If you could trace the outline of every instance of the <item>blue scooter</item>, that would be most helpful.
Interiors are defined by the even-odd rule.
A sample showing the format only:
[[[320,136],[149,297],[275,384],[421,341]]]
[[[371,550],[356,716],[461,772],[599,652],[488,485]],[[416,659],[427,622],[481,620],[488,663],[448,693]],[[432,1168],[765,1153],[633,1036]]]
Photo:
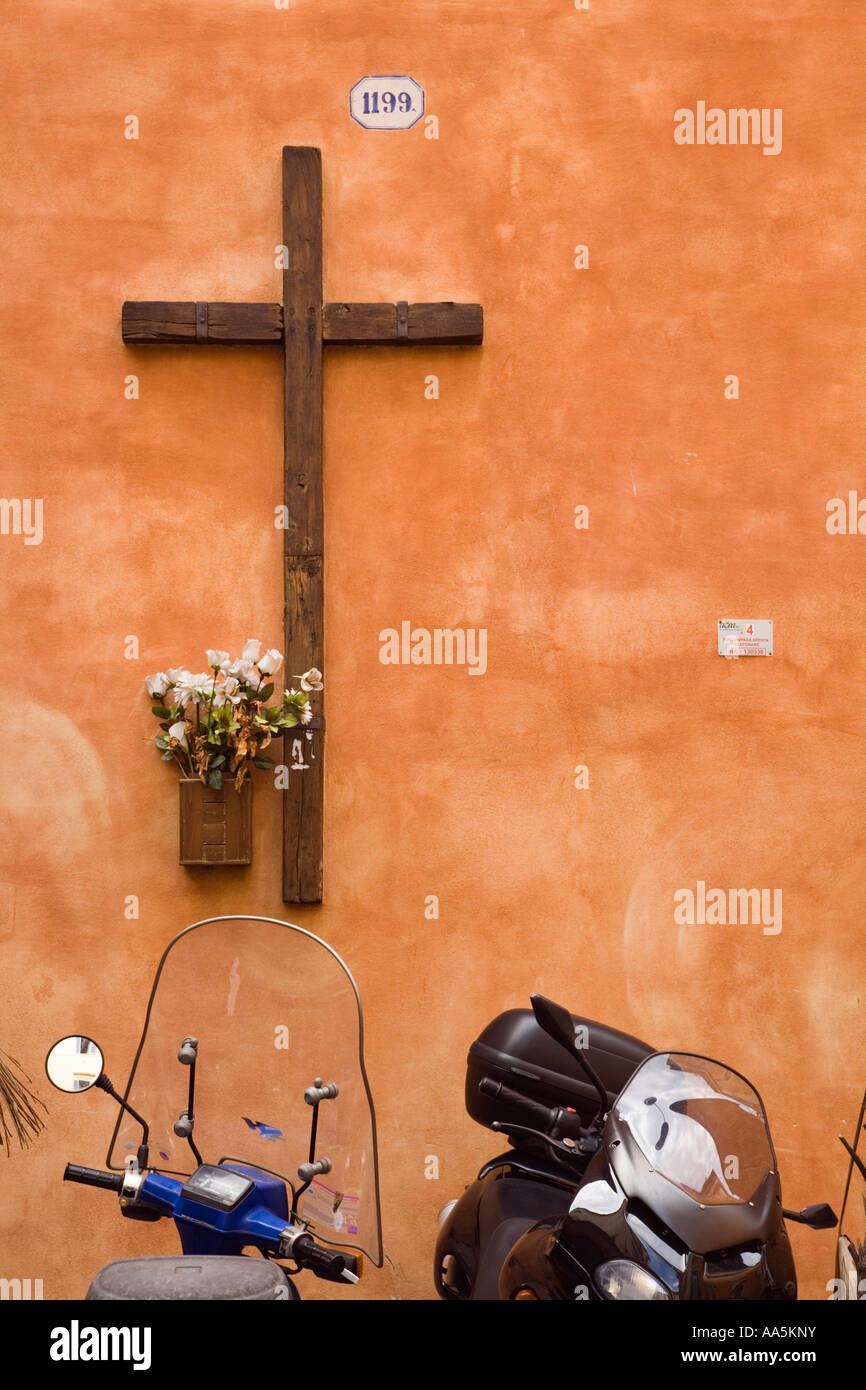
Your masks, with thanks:
[[[139,1046],[124,1094],[118,1093],[104,1071],[102,1049],[87,1035],[69,1035],[52,1046],[45,1065],[51,1084],[70,1094],[97,1088],[112,1096],[121,1109],[103,1170],[67,1164],[64,1179],[117,1192],[121,1216],[146,1223],[172,1217],[181,1239],[182,1257],[153,1255],[110,1262],[95,1276],[86,1297],[91,1300],[298,1300],[294,1276],[307,1270],[319,1278],[344,1285],[357,1283],[364,1253],[381,1267],[382,1253],[375,1116],[363,1061],[363,1019],[358,988],[339,955],[313,934],[279,919],[223,917],[192,924],[172,940],[159,962]],[[305,1142],[308,1156],[292,1177],[276,1168],[278,1145]],[[171,1030],[183,1040],[169,1068],[164,1043]],[[178,1095],[178,1062],[189,1071],[185,1094]],[[334,1068],[332,1082],[315,1075],[324,1059]],[[311,1071],[316,1080],[300,1089],[296,1081]],[[251,1247],[266,1259],[244,1254]]]

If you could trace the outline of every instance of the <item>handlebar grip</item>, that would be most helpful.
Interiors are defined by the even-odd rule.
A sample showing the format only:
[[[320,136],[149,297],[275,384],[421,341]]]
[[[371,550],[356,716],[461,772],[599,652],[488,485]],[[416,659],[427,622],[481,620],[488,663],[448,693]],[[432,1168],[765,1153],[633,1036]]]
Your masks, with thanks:
[[[316,1245],[308,1234],[297,1239],[292,1249],[292,1254],[299,1267],[311,1270],[318,1277],[329,1282],[344,1282],[349,1275],[348,1282],[355,1282],[357,1278],[357,1259],[352,1256]]]
[[[93,1169],[72,1164],[67,1164],[63,1176],[63,1180],[101,1188],[121,1193],[125,1174]]]
[[[485,1076],[479,1083],[479,1092],[512,1105],[519,1106],[526,1116],[536,1119],[546,1129],[552,1128],[556,1122],[557,1110],[546,1107],[526,1097],[520,1093]]]
[[[549,1133],[554,1137],[577,1139],[585,1133],[578,1114],[558,1107],[549,1108],[490,1078],[484,1077],[479,1084],[479,1089],[483,1094],[496,1098],[521,1109],[526,1117],[535,1119],[545,1133]]]

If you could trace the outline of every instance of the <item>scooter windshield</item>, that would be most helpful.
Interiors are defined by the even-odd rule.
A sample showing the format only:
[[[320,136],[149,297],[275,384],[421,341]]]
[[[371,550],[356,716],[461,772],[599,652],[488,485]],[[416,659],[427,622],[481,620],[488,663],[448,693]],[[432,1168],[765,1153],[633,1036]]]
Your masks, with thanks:
[[[763,1105],[756,1091],[741,1075],[714,1061],[696,1055],[668,1053],[652,1055],[637,1069],[615,1102],[614,1113],[619,1126],[627,1129],[651,1167],[693,1199],[705,1205],[740,1204],[749,1201],[775,1163]]]
[[[177,1059],[185,1039],[197,1039],[193,1140],[205,1164],[230,1158],[277,1173],[297,1191],[302,1187],[297,1168],[309,1159],[313,1110],[304,1093],[316,1083],[336,1083],[338,1095],[318,1105],[315,1157],[330,1159],[331,1171],[315,1178],[298,1203],[298,1212],[319,1240],[365,1253],[379,1266],[382,1258],[375,1115],[363,1059],[363,1016],[356,984],[340,957],[318,937],[287,922],[263,917],[219,917],[192,924],[170,942],[157,968],[139,1045],[123,1098],[150,1124],[150,1167],[185,1176],[199,1166],[189,1143],[173,1129],[188,1104],[190,1068]],[[108,1151],[108,1167],[120,1169],[141,1143],[141,1127],[122,1111]]]

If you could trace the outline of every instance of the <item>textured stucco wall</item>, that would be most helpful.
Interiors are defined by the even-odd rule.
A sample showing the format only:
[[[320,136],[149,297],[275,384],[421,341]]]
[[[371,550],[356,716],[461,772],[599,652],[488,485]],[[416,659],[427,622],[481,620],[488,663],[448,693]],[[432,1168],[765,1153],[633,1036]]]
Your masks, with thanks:
[[[539,989],[650,1042],[716,1054],[753,1078],[769,1107],[788,1204],[840,1199],[844,1167],[836,1133],[850,1131],[862,1087],[864,694],[863,537],[827,534],[825,503],[862,486],[862,63],[866,14],[841,0],[591,0],[586,12],[566,0],[289,0],[179,0],[179,4],[54,0],[2,14],[3,495],[45,500],[42,544],[0,535],[6,687],[0,859],[0,1043],[39,1075],[48,1042],[70,1030],[96,1034],[118,1082],[129,1064],[155,959],[179,926],[214,911],[279,914],[279,792],[258,782],[253,869],[189,875],[176,866],[176,786],[152,750],[143,675],[254,635],[281,647],[281,536],[271,522],[281,491],[281,360],[268,350],[127,350],[119,337],[122,299],[279,299],[280,146],[316,144],[324,153],[326,298],[482,301],[487,340],[482,350],[329,351],[325,370],[327,609],[326,904],[289,914],[329,939],[354,968],[367,1003],[369,1069],[379,1111],[385,1240],[398,1276],[373,1276],[353,1295],[428,1298],[436,1211],[497,1143],[462,1112],[465,1049],[489,1017]],[[172,1230],[121,1225],[104,1194],[59,1184],[64,1161],[100,1164],[114,1114],[103,1096],[67,1102],[40,1080],[51,1122],[32,1152],[0,1158],[0,1275],[43,1277],[46,1297],[80,1297],[97,1265],[125,1253],[174,1249]],[[401,623],[487,628],[488,671],[381,665],[378,632]],[[349,86],[372,72],[411,73],[423,86],[440,132],[367,133],[347,117]],[[675,926],[672,895],[697,883],[782,889],[784,928]],[[673,112],[698,103],[783,109],[783,149],[676,145]],[[715,654],[715,620],[731,615],[775,620],[776,656],[728,663]],[[793,1233],[804,1294],[820,1298],[832,1270],[832,1234]],[[124,920],[126,895],[140,897],[140,921]],[[127,374],[140,376],[140,400],[124,399]],[[424,919],[426,895],[439,895],[440,919]],[[140,139],[124,139],[126,115],[139,116]],[[124,659],[126,636],[139,637],[140,660]],[[440,1180],[424,1178],[426,1156],[439,1156]],[[439,400],[424,399],[429,373],[440,376]],[[589,246],[589,269],[574,268],[576,245]],[[574,528],[577,505],[589,507],[589,530]]]

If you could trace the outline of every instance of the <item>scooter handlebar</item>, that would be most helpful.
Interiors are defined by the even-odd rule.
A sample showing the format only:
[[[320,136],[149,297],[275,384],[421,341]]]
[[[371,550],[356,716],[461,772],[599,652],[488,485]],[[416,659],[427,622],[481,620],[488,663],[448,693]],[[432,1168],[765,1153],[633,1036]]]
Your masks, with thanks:
[[[120,1193],[123,1186],[124,1174],[88,1168],[72,1164],[67,1164],[64,1171],[63,1180],[106,1189]]]

